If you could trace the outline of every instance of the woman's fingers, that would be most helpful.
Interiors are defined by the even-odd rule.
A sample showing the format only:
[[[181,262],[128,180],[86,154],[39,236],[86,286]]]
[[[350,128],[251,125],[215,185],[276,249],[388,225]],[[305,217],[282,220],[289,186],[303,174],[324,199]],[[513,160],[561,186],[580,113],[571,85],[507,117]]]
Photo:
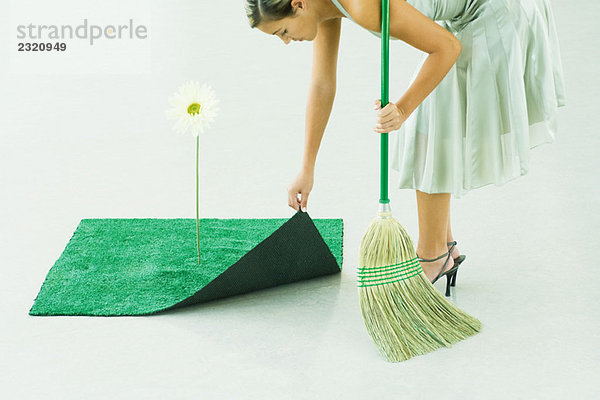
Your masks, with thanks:
[[[375,127],[373,130],[378,133],[388,133],[397,129],[400,127],[404,120],[404,115],[395,103],[389,102],[381,109],[381,99],[376,99],[374,103],[375,104],[374,109],[377,110],[377,118]]]
[[[307,193],[303,193],[305,194],[302,194],[301,206],[303,211],[306,212],[308,199],[309,194]]]
[[[303,194],[300,192],[298,192],[293,195],[290,192],[288,195],[288,205],[294,209],[294,210],[299,211],[300,207],[302,208],[302,211],[306,212],[307,208],[308,196],[308,194]]]
[[[387,114],[378,116],[377,121],[380,124],[385,124],[390,122],[398,118],[398,114],[392,112],[392,113]]]
[[[396,106],[392,103],[388,103],[384,108],[378,111],[378,113],[381,119],[382,118],[389,117],[390,115],[394,115],[398,113],[398,110]]]
[[[313,171],[303,167],[302,170],[298,173],[296,177],[288,187],[288,204],[297,211],[301,210],[306,212],[308,199],[310,193],[313,185]]]
[[[292,208],[296,210],[298,210],[298,202],[296,199],[296,194],[292,194],[291,192],[288,192],[288,205]]]
[[[390,129],[394,127],[396,123],[396,121],[399,117],[398,115],[392,112],[391,112],[387,114],[379,114],[377,117],[375,128],[374,130],[381,130],[381,132],[385,132],[388,129]]]
[[[377,115],[378,121],[378,122],[383,123],[388,122],[392,120],[399,114],[398,111],[397,107],[393,103],[389,103],[382,109],[380,109],[378,105],[377,107],[376,105],[375,110],[379,110]]]

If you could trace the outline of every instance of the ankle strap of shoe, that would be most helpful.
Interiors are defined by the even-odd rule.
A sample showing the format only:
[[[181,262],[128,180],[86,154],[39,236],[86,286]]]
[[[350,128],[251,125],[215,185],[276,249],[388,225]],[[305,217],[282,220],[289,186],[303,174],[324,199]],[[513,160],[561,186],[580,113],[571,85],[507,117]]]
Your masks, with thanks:
[[[440,256],[436,258],[432,259],[425,259],[418,257],[418,260],[421,261],[429,262],[430,261],[434,261],[442,258],[445,257],[449,256],[450,252],[449,250],[448,252],[446,252]]]

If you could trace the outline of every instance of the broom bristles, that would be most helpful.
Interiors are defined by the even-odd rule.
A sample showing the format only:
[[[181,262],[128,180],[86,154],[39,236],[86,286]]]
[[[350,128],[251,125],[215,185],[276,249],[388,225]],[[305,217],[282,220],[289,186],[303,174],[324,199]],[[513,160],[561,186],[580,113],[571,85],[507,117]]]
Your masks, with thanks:
[[[481,323],[478,319],[466,313],[444,298],[442,294],[434,288],[424,273],[419,262],[410,237],[400,223],[391,216],[391,212],[381,213],[371,223],[362,239],[359,252],[358,291],[361,313],[368,332],[382,355],[390,362],[404,361],[414,356],[425,354],[442,347],[447,347],[480,331]]]

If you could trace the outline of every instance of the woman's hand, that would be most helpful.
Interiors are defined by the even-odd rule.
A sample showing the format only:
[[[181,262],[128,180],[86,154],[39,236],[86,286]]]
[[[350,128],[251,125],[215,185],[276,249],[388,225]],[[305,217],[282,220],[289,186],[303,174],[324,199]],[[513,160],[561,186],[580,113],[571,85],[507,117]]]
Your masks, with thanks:
[[[314,180],[314,171],[304,167],[298,174],[294,180],[287,189],[288,193],[288,205],[297,211],[302,207],[302,211],[306,212],[307,203],[309,194],[312,189]],[[302,199],[297,199],[299,194]]]
[[[406,119],[406,116],[403,110],[393,102],[390,102],[381,110],[381,99],[376,99],[374,110],[379,110],[377,114],[377,121],[373,132],[382,133],[387,133],[399,129]]]

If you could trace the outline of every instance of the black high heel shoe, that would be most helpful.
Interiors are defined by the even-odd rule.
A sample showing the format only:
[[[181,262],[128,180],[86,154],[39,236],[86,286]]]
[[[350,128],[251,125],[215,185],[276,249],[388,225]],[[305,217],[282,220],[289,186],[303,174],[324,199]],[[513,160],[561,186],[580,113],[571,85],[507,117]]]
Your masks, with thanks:
[[[432,259],[424,259],[417,256],[419,262],[428,262],[435,261],[443,257],[447,257],[441,271],[431,283],[434,284],[437,280],[443,276],[447,277],[445,296],[447,297],[450,296],[450,292],[451,280],[455,283],[455,278],[458,265],[454,265],[448,270],[444,272],[448,264],[450,259],[452,259],[451,254],[453,249],[456,244],[452,244],[449,250],[440,256],[436,258]]]
[[[457,268],[457,270],[461,263],[465,260],[466,256],[466,255],[462,254],[464,255],[460,255],[456,258],[454,258],[454,264]],[[453,241],[451,242],[447,242],[447,246],[452,246],[449,251],[451,252],[453,248],[457,245],[457,241]],[[455,286],[457,272],[456,270],[456,273],[453,274],[450,286]]]

